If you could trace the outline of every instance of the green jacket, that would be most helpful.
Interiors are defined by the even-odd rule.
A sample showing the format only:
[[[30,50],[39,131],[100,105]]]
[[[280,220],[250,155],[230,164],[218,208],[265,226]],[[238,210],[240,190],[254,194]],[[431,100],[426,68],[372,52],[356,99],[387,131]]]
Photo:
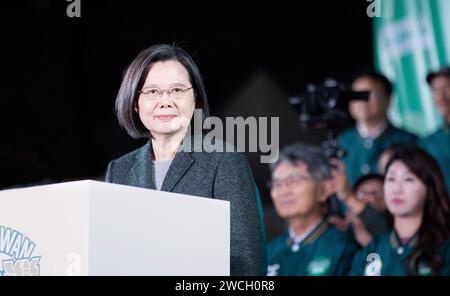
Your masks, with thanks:
[[[439,164],[442,171],[444,175],[448,191],[450,192],[450,126],[447,126],[440,129],[434,133],[420,141],[420,146],[423,148],[435,158]]]
[[[352,185],[356,182],[358,178],[365,174],[378,172],[378,161],[379,157],[384,150],[394,144],[415,144],[417,140],[416,136],[388,124],[387,128],[384,131],[378,138],[372,139],[366,139],[361,137],[356,127],[355,126],[345,130],[340,134],[338,139],[339,143],[339,148],[344,150],[346,154],[343,159],[343,161],[346,167],[347,176],[351,185]]]
[[[358,248],[356,243],[350,239],[348,235],[331,226],[324,219],[300,244],[298,250],[293,249],[291,240],[287,231],[275,239],[268,243],[268,264],[267,275],[302,275],[300,276],[313,275],[319,276],[326,275],[346,275],[350,268],[352,258]]]
[[[407,244],[402,245],[395,231],[392,231],[381,235],[376,238],[365,248],[357,253],[354,257],[350,274],[360,276],[364,275],[369,276],[403,276],[410,275],[408,271],[413,269],[407,266],[407,258],[414,252],[418,237],[413,237]],[[441,254],[444,265],[440,275],[450,275],[450,240],[447,240],[441,248]],[[426,265],[419,262],[418,271],[418,275],[431,275],[431,269]]]

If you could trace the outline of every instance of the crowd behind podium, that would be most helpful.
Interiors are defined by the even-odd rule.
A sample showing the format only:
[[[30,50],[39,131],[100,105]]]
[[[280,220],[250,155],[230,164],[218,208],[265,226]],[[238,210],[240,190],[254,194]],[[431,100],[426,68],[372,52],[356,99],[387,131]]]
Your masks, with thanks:
[[[390,123],[387,114],[392,94],[393,84],[382,74],[372,71],[361,73],[353,79],[352,90],[370,92],[368,101],[351,101],[348,110],[355,121],[355,125],[343,131],[339,136],[339,146],[347,152],[342,159],[328,159],[321,148],[300,143],[295,143],[284,147],[277,162],[271,166],[270,194],[277,213],[287,224],[287,231],[267,243],[267,275],[450,275],[450,211],[449,207],[450,173],[450,67],[445,67],[427,75],[425,79],[431,90],[435,106],[443,118],[443,126],[430,135],[421,138]],[[338,198],[341,212],[327,212],[327,199],[334,194]]]

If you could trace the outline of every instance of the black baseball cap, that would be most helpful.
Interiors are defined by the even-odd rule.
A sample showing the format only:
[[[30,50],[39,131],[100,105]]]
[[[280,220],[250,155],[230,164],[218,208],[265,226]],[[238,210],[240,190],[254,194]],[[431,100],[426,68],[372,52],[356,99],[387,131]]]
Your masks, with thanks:
[[[445,66],[447,67],[444,67],[435,72],[431,72],[427,75],[426,80],[430,85],[432,81],[432,80],[438,76],[445,76],[450,77],[450,66]]]

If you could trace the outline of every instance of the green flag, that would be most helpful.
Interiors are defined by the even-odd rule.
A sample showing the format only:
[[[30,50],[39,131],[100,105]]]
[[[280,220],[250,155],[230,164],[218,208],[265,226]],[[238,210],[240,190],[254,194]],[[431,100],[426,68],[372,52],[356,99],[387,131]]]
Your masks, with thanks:
[[[395,84],[394,96],[389,113],[389,117],[394,124],[421,136],[425,136],[437,129],[442,123],[442,119],[434,107],[430,89],[426,82],[425,78],[428,72],[450,64],[450,0],[373,0],[379,4],[377,8],[381,10],[374,15],[374,29],[375,63],[378,70],[386,75]]]

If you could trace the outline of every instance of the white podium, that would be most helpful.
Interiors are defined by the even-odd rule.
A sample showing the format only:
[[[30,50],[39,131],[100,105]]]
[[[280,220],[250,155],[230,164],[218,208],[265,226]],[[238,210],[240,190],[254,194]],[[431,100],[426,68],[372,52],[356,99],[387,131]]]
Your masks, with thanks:
[[[0,191],[0,275],[199,275],[229,275],[230,267],[230,202],[94,181],[87,180]]]

